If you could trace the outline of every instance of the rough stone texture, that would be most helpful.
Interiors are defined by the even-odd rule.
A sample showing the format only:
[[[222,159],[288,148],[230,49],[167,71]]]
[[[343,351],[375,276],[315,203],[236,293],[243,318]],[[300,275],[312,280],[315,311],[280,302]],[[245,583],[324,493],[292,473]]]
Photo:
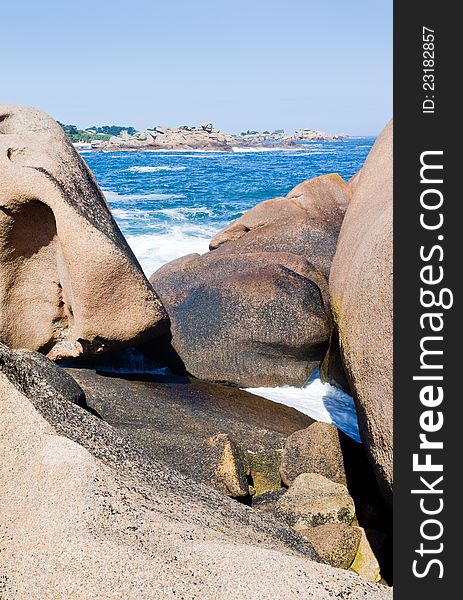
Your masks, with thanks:
[[[171,469],[150,459],[129,437],[118,434],[112,427],[67,400],[40,397],[38,392],[27,398],[0,371],[0,399],[2,414],[0,438],[2,461],[0,472],[0,517],[2,521],[2,556],[0,575],[4,600],[53,600],[57,598],[146,600],[154,598],[265,598],[288,597],[326,599],[347,596],[354,599],[388,599],[392,597],[390,590],[365,581],[356,576],[310,560],[317,557],[311,545],[267,516],[235,502],[204,486],[194,484]]]
[[[171,466],[192,479],[215,487],[229,494],[221,478],[216,478],[215,469],[222,455],[209,444],[208,439],[223,439],[226,435],[231,444],[232,453],[236,458],[235,465],[240,465],[243,476],[253,471],[258,489],[271,485],[281,486],[276,457],[272,464],[271,457],[280,455],[287,436],[313,422],[311,418],[291,408],[259,397],[236,388],[203,382],[183,377],[121,374],[116,378],[103,373],[81,368],[73,368],[68,370],[85,392],[87,405],[118,430],[127,432],[137,440],[153,458]],[[235,495],[242,495],[248,488],[243,479],[239,476],[241,492]],[[133,380],[133,376],[144,380]]]
[[[330,292],[332,309],[339,336],[343,363],[356,401],[361,435],[375,469],[377,478],[386,499],[391,503],[393,482],[392,461],[393,434],[392,357],[393,278],[392,247],[392,145],[392,122],[390,122],[377,139],[363,167],[343,223],[330,277]]]
[[[362,171],[362,169],[360,169],[355,175],[351,177],[351,178],[348,182],[348,184],[351,189],[351,190],[353,194],[355,190],[360,179]]]
[[[297,431],[287,438],[283,452],[280,469],[281,478],[284,484],[288,486],[302,473],[317,473],[337,483],[346,484],[346,476],[343,452],[340,439],[345,437],[335,426],[317,421],[305,429]]]
[[[61,127],[47,115],[34,109],[0,104],[0,341],[12,347],[39,350],[55,358],[100,352],[118,346],[153,337],[168,327],[165,312],[117,226],[100,189],[84,162],[67,140]]]
[[[256,508],[267,513],[274,514],[276,504],[279,499],[287,492],[287,488],[280,488],[280,489],[258,495],[252,497],[252,504],[253,508]]]
[[[298,431],[287,438],[282,458],[281,471],[283,482],[288,485],[302,472],[316,472],[336,481],[345,483],[355,505],[355,523],[366,529],[372,546],[381,566],[382,577],[392,582],[392,514],[381,493],[371,464],[366,454],[364,445],[356,442],[329,424],[315,423],[306,429]],[[266,506],[271,504],[270,498]]]
[[[333,482],[319,474],[311,473],[303,473],[296,478],[288,491],[277,502],[275,508],[275,514],[290,525],[297,531],[322,525],[326,523],[344,523],[350,525],[355,515],[355,508],[354,503],[347,489],[344,485]]]
[[[354,560],[349,569],[366,579],[377,582],[381,579],[380,566],[371,546],[365,531],[363,528],[357,528],[361,533],[359,546]]]
[[[254,495],[257,496],[280,489],[282,487],[279,469],[281,461],[281,457],[282,453],[280,449],[273,449],[260,452],[255,452],[249,451],[247,456],[250,470],[250,475],[252,482]]]
[[[237,247],[226,249],[206,253],[202,255],[196,254],[190,254],[174,260],[164,265],[151,276],[150,281],[162,290],[167,305],[174,305],[187,299],[191,289],[199,285],[214,284],[218,287],[223,280],[240,273],[249,271],[253,269],[264,270],[269,267],[281,266],[305,278],[312,280],[320,289],[324,297],[328,297],[329,293],[326,278],[305,258],[290,252],[243,252]]]
[[[266,252],[251,254],[234,254],[218,250],[194,259],[190,256],[163,267],[149,278],[170,315],[172,340],[168,341],[188,372],[201,379],[231,383],[247,387],[289,385],[302,385],[321,361],[326,350],[331,328],[331,319],[325,308],[322,292],[326,284],[321,275],[304,258],[290,254]],[[170,353],[165,350],[160,358],[168,361]]]
[[[12,350],[0,342],[0,371],[6,375],[23,394],[30,395],[37,395],[41,397],[70,402],[86,407],[85,393],[72,377],[62,369],[57,368],[52,362],[40,353],[26,350]]]
[[[262,202],[226,227],[210,241],[210,250],[220,248],[227,251],[252,252],[288,252],[304,257],[319,271],[328,278],[339,232],[344,215],[351,198],[351,189],[337,173],[319,177],[303,182],[290,191],[285,198],[277,198]]]
[[[328,523],[317,527],[298,531],[304,538],[308,539],[323,560],[328,564],[336,568],[347,569],[351,566],[356,556],[362,536],[361,530],[357,527],[353,527],[340,523]]]
[[[247,496],[249,493],[249,486],[246,477],[247,466],[245,459],[241,450],[228,434],[220,433],[207,439],[206,447],[205,451],[206,459],[210,466],[211,474],[211,485],[228,496],[233,497]]]

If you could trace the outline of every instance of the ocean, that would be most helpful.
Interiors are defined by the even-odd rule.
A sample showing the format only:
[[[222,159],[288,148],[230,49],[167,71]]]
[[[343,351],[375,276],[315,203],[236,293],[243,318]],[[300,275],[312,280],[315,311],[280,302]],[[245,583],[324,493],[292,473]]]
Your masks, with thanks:
[[[373,143],[375,138],[350,138],[345,142],[317,143],[303,146],[303,150],[244,149],[234,152],[120,152],[108,153],[83,151],[82,154],[104,192],[119,225],[148,277],[158,268],[173,259],[189,253],[207,251],[210,238],[228,223],[261,201],[285,195],[298,183],[319,175],[336,172],[346,179],[354,175],[362,165]]]
[[[178,257],[195,252],[202,253],[208,250],[209,240],[227,224],[261,201],[285,195],[296,185],[315,176],[336,172],[347,180],[359,170],[374,142],[374,137],[354,137],[341,142],[323,142],[300,145],[297,150],[284,150],[265,148],[237,149],[233,152],[180,152],[170,151],[105,153],[82,149],[81,154],[94,174],[107,199],[116,220],[148,277],[162,265]],[[357,421],[352,399],[338,389],[323,383],[314,375],[304,388],[260,388],[249,391],[294,407],[320,420],[331,422],[359,441]]]

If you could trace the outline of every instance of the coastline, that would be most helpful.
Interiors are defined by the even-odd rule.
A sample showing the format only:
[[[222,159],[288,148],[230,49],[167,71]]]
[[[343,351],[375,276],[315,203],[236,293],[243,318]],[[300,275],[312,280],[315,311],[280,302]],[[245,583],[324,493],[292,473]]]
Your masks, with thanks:
[[[380,489],[381,456],[371,458],[373,443],[356,415],[360,403],[372,405],[368,385],[377,380],[355,356],[345,365],[358,375],[348,379],[338,356],[352,343],[362,346],[349,329],[358,315],[332,314],[342,306],[331,294],[332,264],[338,262],[337,281],[352,280],[337,237],[354,216],[359,200],[371,201],[371,178],[390,171],[388,128],[364,161],[356,161],[369,145],[359,144],[356,154],[347,142],[339,155],[332,147],[305,152],[307,158],[286,160],[281,150],[307,150],[308,144],[266,147],[262,145],[156,148],[154,143],[124,141],[117,150],[183,153],[277,152],[275,157],[197,160],[193,157],[88,156],[80,160],[61,127],[45,114],[31,109],[5,107],[2,120],[8,130],[28,141],[24,149],[36,161],[33,179],[28,165],[4,166],[11,210],[1,216],[5,234],[0,251],[2,276],[15,282],[15,295],[3,294],[2,311],[15,317],[13,331],[5,320],[0,331],[0,394],[8,415],[2,450],[7,459],[2,475],[9,500],[3,519],[12,524],[6,549],[11,590],[22,585],[21,570],[35,573],[26,549],[31,536],[38,537],[46,524],[61,519],[58,535],[47,538],[48,572],[61,561],[63,540],[72,535],[73,545],[66,571],[75,575],[74,590],[90,579],[71,568],[84,549],[94,562],[101,554],[101,539],[104,534],[104,573],[120,573],[122,566],[111,553],[116,549],[131,579],[140,570],[125,558],[134,547],[150,572],[140,577],[140,588],[160,589],[156,565],[172,555],[191,561],[190,543],[213,542],[212,555],[198,555],[194,568],[204,570],[216,598],[215,576],[223,577],[225,565],[213,562],[218,530],[221,548],[230,543],[235,566],[237,546],[265,564],[264,549],[272,550],[281,566],[284,555],[293,554],[315,586],[314,598],[336,577],[327,598],[354,588],[370,598],[390,598],[390,591],[377,582],[393,583],[389,563],[390,513]],[[200,254],[180,244],[186,226],[196,244],[213,225],[206,252]],[[144,273],[133,244],[134,234],[151,240]],[[29,527],[26,539],[17,542],[17,522],[23,516],[39,528]],[[97,597],[103,583],[113,589],[113,575],[86,587],[88,597]],[[75,504],[74,490],[79,490],[78,502],[89,521],[67,519]],[[96,148],[87,142],[76,147],[85,153],[113,150],[114,139]],[[355,280],[354,293],[370,294],[375,282]],[[160,240],[174,240],[176,257],[165,257]],[[287,567],[278,597],[296,584]],[[169,566],[173,584],[184,590],[184,574]],[[33,497],[38,483],[44,491],[38,505],[16,501]],[[269,590],[266,577],[245,595]],[[388,429],[374,412],[371,418],[387,439]],[[27,449],[27,461],[17,462],[17,448]],[[349,250],[355,235],[347,231],[342,241]],[[46,166],[57,185],[50,186],[42,174]],[[380,250],[375,257],[381,269],[388,255]],[[41,221],[43,237],[29,235]],[[351,389],[349,382],[364,381],[363,389]],[[166,544],[151,547],[154,534]],[[368,256],[376,240],[366,237]],[[14,561],[18,553],[25,558],[18,569]],[[381,186],[389,202],[388,179]],[[115,197],[102,196],[107,184]],[[64,467],[50,473],[50,462]],[[52,502],[58,488],[59,508]],[[164,536],[167,521],[171,538]],[[37,589],[48,590],[47,580]],[[31,590],[26,580],[24,597]]]
[[[303,146],[308,143],[331,142],[341,142],[350,136],[342,134],[330,134],[325,132],[309,129],[300,129],[287,136],[283,130],[277,130],[272,133],[268,132],[260,133],[256,131],[231,134],[218,130],[210,123],[195,127],[186,126],[171,128],[157,126],[153,129],[129,133],[126,129],[116,136],[112,136],[107,139],[93,139],[86,141],[76,141],[75,137],[70,138],[75,147],[103,151],[118,151],[122,150],[133,151],[219,151],[230,152],[251,150],[255,148],[269,150],[283,150],[290,149],[297,150],[299,146]],[[80,132],[84,135],[96,135],[93,130]],[[69,126],[63,126],[66,131]]]
[[[265,146],[234,146],[224,149],[217,149],[213,147],[198,148],[181,146],[173,148],[154,147],[150,145],[134,147],[113,147],[107,148],[93,145],[90,143],[81,143],[77,142],[72,144],[76,150],[80,150],[96,152],[143,152],[164,153],[168,152],[177,153],[191,153],[195,152],[202,153],[206,152],[227,154],[253,152],[276,152],[280,151],[297,153],[305,150],[313,144],[324,143],[331,143],[335,140],[317,140],[319,141],[308,142],[292,146],[283,145]],[[343,142],[351,137],[346,135],[342,140],[336,140],[336,143]]]

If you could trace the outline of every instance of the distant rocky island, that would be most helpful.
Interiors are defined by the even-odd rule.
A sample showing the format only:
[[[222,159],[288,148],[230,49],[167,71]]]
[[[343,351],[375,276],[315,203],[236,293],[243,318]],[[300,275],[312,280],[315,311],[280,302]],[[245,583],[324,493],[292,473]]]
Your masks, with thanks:
[[[282,128],[271,132],[246,131],[239,134],[232,134],[226,133],[214,127],[212,123],[206,123],[199,126],[189,126],[185,125],[171,128],[158,125],[151,129],[137,131],[132,127],[125,128],[118,126],[93,127],[86,130],[79,130],[74,126],[62,125],[68,137],[75,145],[87,147],[97,151],[139,150],[191,150],[214,151],[232,151],[236,148],[255,148],[259,147],[278,148],[293,148],[300,144],[311,142],[339,142],[344,140],[346,136],[339,134],[332,134],[307,128],[302,128],[288,136]]]

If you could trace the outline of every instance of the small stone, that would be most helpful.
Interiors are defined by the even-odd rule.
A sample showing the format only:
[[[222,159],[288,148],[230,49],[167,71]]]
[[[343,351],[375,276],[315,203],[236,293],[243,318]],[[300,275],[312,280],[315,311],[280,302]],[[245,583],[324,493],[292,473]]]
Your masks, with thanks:
[[[281,480],[279,471],[281,459],[281,450],[269,450],[267,451],[252,453],[248,452],[248,461],[250,465],[250,473],[252,478],[256,496],[277,490],[281,488]]]
[[[333,482],[319,474],[311,473],[303,473],[296,478],[286,494],[277,502],[275,509],[275,515],[285,521],[296,530],[301,530],[322,525],[326,523],[342,523],[350,525],[355,515],[355,505],[347,489],[344,485]]]
[[[317,422],[305,429],[297,431],[287,438],[283,452],[280,470],[281,478],[284,484],[288,486],[302,473],[317,473],[337,483],[346,484],[346,475],[344,465],[344,460],[340,437],[342,435],[336,427],[327,423]]]
[[[207,459],[211,466],[212,474],[212,479],[211,483],[215,488],[229,496],[234,497],[240,497],[249,495],[249,488],[246,476],[247,469],[243,455],[239,447],[231,438],[227,433],[220,433],[207,439],[207,443],[209,450]]]
[[[348,569],[352,564],[356,556],[359,546],[362,534],[359,528],[346,525],[342,523],[328,523],[317,527],[299,531],[297,532],[309,541],[323,560],[328,564],[337,568]]]

